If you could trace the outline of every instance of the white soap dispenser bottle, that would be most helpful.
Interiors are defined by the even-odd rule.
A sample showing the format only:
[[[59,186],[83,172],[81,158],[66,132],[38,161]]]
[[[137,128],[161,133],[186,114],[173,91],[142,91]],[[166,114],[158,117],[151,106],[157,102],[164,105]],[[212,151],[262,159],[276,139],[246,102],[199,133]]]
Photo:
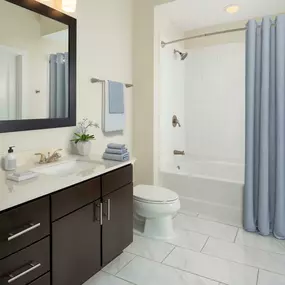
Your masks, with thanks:
[[[17,169],[16,168],[16,156],[15,156],[13,148],[16,146],[10,146],[8,150],[8,153],[6,157],[5,156],[4,165],[5,170],[9,171]]]

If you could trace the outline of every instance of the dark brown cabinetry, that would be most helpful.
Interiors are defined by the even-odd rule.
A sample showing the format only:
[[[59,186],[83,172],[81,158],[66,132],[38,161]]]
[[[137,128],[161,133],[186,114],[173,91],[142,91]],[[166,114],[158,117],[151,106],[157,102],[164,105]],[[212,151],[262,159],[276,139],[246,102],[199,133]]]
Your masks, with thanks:
[[[50,234],[50,227],[49,198],[45,197],[40,199],[18,207],[12,210],[0,213],[0,259],[25,247],[37,241],[46,236]]]
[[[23,285],[27,284],[42,275],[48,272],[50,268],[50,247],[49,238],[45,238],[45,239],[34,244],[0,261],[0,275],[1,285],[11,284],[16,285]]]
[[[50,281],[51,283],[50,278],[50,273],[48,273],[44,275],[37,279],[28,285],[49,285],[51,284]]]
[[[27,285],[81,285],[122,252],[132,241],[133,200],[132,164],[101,176],[68,188],[55,193],[4,212],[0,213],[0,284]]]
[[[53,285],[62,285],[66,284],[71,285],[83,284],[88,279],[101,269],[101,226],[98,218],[99,212],[100,201],[97,201],[76,211],[73,213],[53,223],[52,228],[52,242],[53,246],[52,251],[53,277]]]
[[[122,252],[122,250],[128,246],[132,242],[133,238],[132,227],[133,229],[133,186],[134,185],[130,184],[115,191],[108,195],[103,197],[103,204],[104,214],[102,230],[102,238],[103,242],[102,247],[102,265],[104,266],[111,261]]]

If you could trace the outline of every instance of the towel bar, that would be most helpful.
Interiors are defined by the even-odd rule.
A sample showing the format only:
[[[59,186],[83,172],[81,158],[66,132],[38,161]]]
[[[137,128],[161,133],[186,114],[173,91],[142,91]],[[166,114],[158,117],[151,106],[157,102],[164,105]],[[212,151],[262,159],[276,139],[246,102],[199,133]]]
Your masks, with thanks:
[[[97,78],[91,78],[90,82],[91,80],[91,83],[101,83],[105,81]],[[126,88],[129,88],[133,87],[133,84],[124,84]]]

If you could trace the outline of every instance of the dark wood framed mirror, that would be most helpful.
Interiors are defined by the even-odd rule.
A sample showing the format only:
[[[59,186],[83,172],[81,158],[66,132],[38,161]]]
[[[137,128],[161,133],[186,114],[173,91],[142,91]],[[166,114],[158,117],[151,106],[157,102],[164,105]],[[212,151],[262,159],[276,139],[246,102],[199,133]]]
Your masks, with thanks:
[[[0,7],[0,129],[0,133],[74,126],[76,125],[76,47],[77,23],[75,19],[59,11],[49,7],[35,0],[0,0]]]

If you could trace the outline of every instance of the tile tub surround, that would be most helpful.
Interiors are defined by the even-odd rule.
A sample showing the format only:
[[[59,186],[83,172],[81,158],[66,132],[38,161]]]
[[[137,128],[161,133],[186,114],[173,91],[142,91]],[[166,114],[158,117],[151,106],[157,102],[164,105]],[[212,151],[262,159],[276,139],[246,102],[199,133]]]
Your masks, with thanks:
[[[229,233],[235,228],[236,236],[229,241],[228,230],[224,231],[224,238],[217,238],[217,228],[226,226],[220,222],[213,222],[205,234],[205,226],[209,221],[204,218],[191,215],[183,215],[183,223],[176,223],[178,236],[174,239],[166,242],[154,240],[149,238],[135,236],[133,244],[128,247],[124,253],[103,269],[104,273],[97,274],[83,285],[125,285],[129,284],[138,285],[232,285],[285,285],[285,273],[281,274],[273,271],[280,271],[284,267],[283,260],[285,256],[285,241],[280,241],[270,237],[262,237],[256,234],[246,232],[235,227],[230,227]],[[192,224],[194,232],[190,230]],[[258,255],[259,262],[255,262]],[[180,219],[178,215],[175,219]]]
[[[134,164],[135,159],[125,162],[115,162],[102,160],[100,156],[92,155],[87,158],[82,158],[81,156],[73,155],[69,155],[64,158],[64,160],[80,160],[92,162],[94,163],[99,162],[97,166],[89,169],[87,171],[76,174],[65,176],[49,175],[41,174],[37,177],[33,179],[20,182],[14,182],[6,179],[8,172],[0,170],[0,212],[27,202],[41,197],[93,178],[130,164]],[[26,171],[39,166],[34,163],[30,163],[16,169],[19,171]],[[53,164],[49,164],[50,167]]]

